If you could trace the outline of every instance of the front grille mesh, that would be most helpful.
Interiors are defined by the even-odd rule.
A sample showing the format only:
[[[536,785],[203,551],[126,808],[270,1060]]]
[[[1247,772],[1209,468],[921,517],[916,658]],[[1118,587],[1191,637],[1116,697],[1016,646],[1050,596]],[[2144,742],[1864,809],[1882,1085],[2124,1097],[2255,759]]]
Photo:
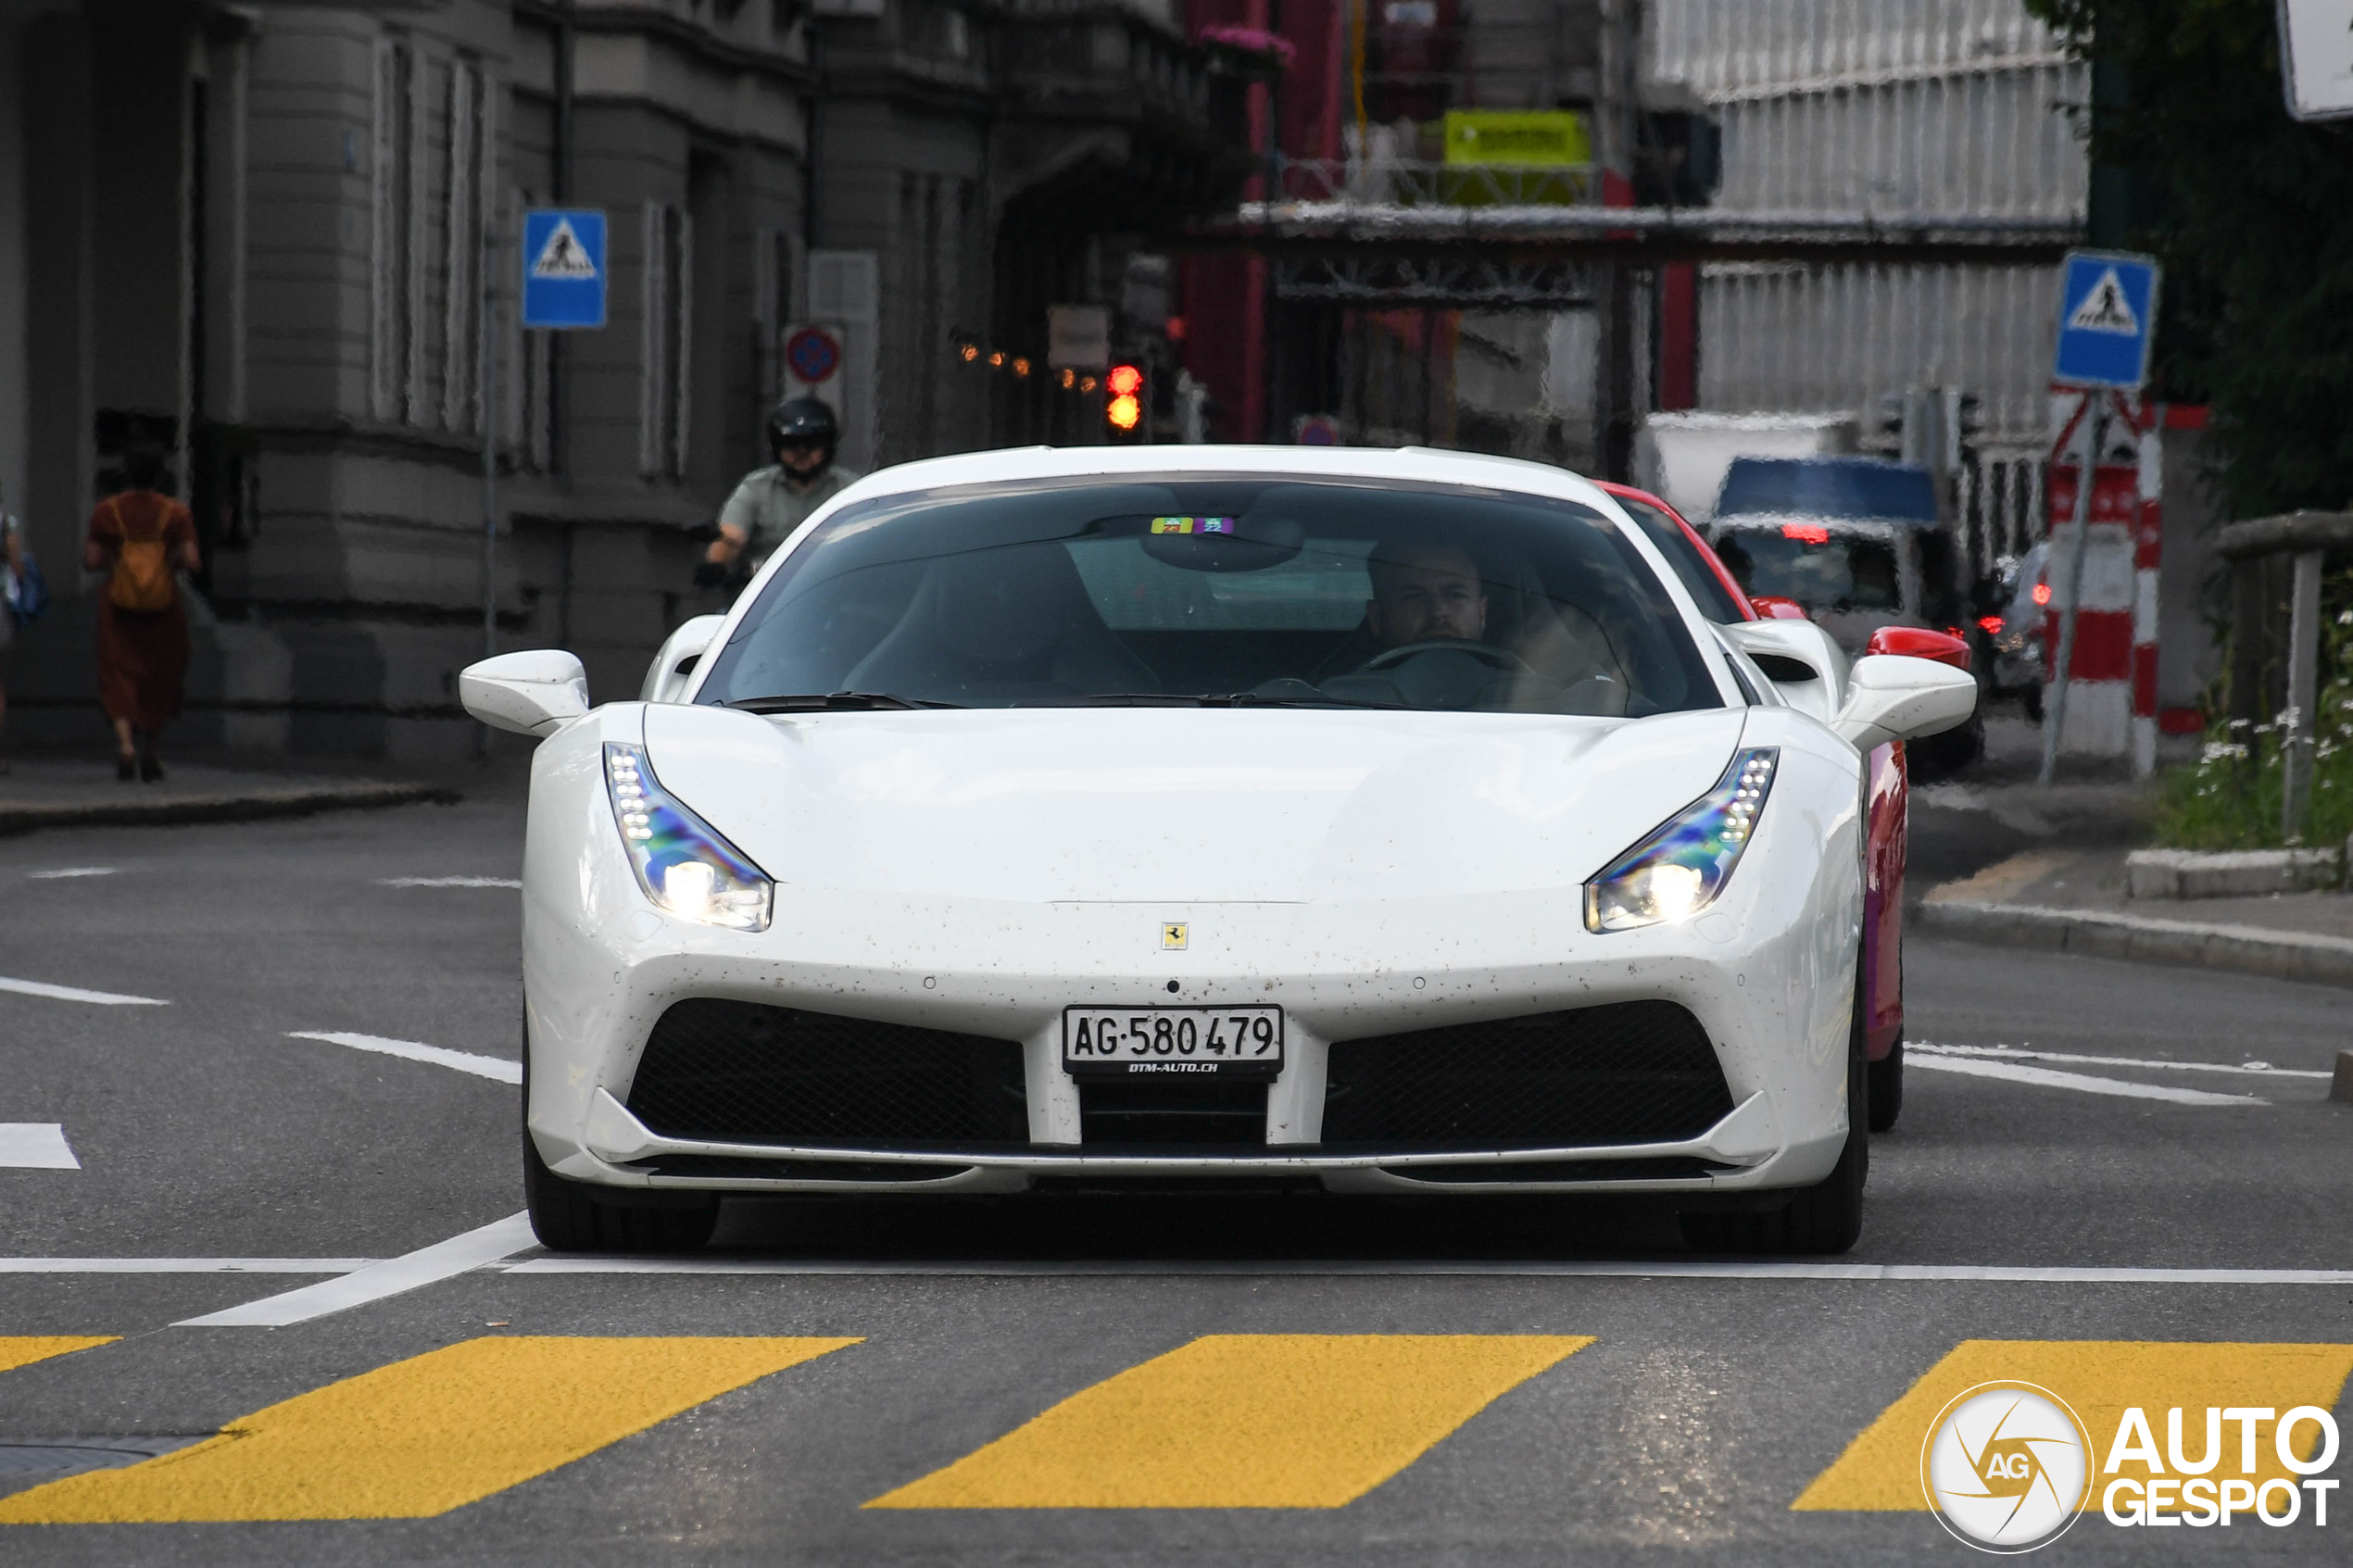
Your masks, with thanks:
[[[1732,1109],[1730,1095],[1707,1034],[1692,1013],[1672,1002],[1654,1000],[1614,1004],[1336,1043],[1330,1050],[1323,1137],[1324,1148],[1390,1152],[1566,1147],[1678,1141],[1696,1136]]]
[[[698,997],[675,1003],[656,1022],[636,1071],[626,1106],[650,1131],[666,1137],[704,1141],[975,1151],[1027,1145],[1028,1134],[1022,1046],[1011,1041],[728,1000]]]

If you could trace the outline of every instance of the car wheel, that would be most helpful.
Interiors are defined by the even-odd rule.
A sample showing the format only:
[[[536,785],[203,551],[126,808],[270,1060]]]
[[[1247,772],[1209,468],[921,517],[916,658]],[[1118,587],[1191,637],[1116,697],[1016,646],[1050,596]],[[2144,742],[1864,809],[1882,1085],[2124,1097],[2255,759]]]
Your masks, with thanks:
[[[1903,1043],[1898,1039],[1891,1047],[1888,1055],[1881,1060],[1869,1063],[1869,1127],[1874,1134],[1889,1131],[1896,1124],[1902,1108],[1903,1089]]]
[[[535,1234],[542,1245],[553,1250],[634,1253],[692,1251],[706,1245],[715,1227],[720,1209],[717,1195],[627,1191],[616,1201],[604,1198],[595,1186],[560,1176],[547,1167],[528,1129],[530,1053],[526,1031],[524,1056],[522,1151],[526,1206]]]
[[[1859,966],[1848,1050],[1849,1134],[1835,1167],[1823,1181],[1799,1190],[1783,1208],[1760,1211],[1705,1210],[1681,1213],[1680,1225],[1686,1243],[1695,1250],[1743,1254],[1838,1254],[1849,1250],[1859,1237],[1869,1161],[1871,1074],[1866,1057],[1865,1010]]]

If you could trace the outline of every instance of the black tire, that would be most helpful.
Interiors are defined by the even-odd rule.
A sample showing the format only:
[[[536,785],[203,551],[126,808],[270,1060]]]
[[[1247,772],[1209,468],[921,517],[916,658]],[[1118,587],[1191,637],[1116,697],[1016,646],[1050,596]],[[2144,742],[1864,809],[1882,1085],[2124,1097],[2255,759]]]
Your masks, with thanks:
[[[542,1245],[553,1250],[628,1253],[667,1253],[698,1250],[709,1241],[720,1214],[718,1196],[615,1190],[614,1198],[604,1198],[594,1185],[564,1178],[550,1171],[538,1152],[528,1127],[530,1053],[526,1029],[524,1044],[523,1123],[522,1136],[526,1206],[535,1234]]]
[[[1823,1181],[1798,1190],[1783,1208],[1760,1210],[1694,1210],[1678,1216],[1685,1241],[1693,1250],[1743,1254],[1835,1255],[1849,1251],[1859,1237],[1869,1162],[1871,1076],[1866,1056],[1864,990],[1858,963],[1848,1055],[1849,1134],[1835,1167]]]
[[[1900,1039],[1893,1045],[1887,1058],[1869,1063],[1869,1128],[1873,1133],[1885,1133],[1896,1125],[1902,1108],[1904,1076],[1903,1045]]]

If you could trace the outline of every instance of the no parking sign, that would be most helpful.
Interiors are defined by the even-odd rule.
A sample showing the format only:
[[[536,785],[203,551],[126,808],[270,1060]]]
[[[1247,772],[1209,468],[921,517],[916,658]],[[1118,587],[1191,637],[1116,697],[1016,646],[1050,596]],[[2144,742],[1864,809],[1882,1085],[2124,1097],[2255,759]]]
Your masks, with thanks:
[[[831,378],[840,366],[842,356],[841,344],[834,332],[824,327],[805,326],[792,332],[786,344],[785,358],[793,376],[799,382],[812,385],[821,384]]]

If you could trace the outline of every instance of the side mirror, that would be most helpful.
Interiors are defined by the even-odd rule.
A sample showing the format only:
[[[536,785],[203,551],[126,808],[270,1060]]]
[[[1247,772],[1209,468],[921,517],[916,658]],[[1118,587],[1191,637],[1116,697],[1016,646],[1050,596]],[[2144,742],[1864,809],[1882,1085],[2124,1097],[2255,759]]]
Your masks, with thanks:
[[[459,674],[459,700],[470,714],[494,728],[542,737],[590,710],[584,666],[575,655],[557,648],[506,654],[471,665]]]
[[[1931,659],[1966,671],[1971,668],[1971,653],[1969,644],[1961,637],[1931,629],[1890,625],[1873,631],[1862,650],[1866,656],[1883,655],[1914,657]]]
[[[1726,640],[1750,657],[1788,703],[1825,722],[1831,722],[1845,695],[1849,662],[1830,634],[1811,621],[1777,619],[1732,623],[1718,628]]]
[[[1918,738],[1947,731],[1966,721],[1975,709],[1978,696],[1977,682],[1967,672],[1927,659],[1898,655],[1871,655],[1860,659],[1850,668],[1848,696],[1830,727],[1865,753],[1887,743]]]
[[[679,700],[702,656],[707,652],[726,618],[724,614],[708,614],[689,619],[668,636],[649,668],[640,692],[641,702],[674,702]]]

